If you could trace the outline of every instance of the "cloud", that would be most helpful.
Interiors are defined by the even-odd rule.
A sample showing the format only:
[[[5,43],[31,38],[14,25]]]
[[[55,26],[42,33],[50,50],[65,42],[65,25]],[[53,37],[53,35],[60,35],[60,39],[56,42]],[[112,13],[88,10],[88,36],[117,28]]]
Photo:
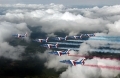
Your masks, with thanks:
[[[68,67],[68,69],[60,75],[60,78],[73,78],[73,77],[77,78],[81,77],[84,78],[97,78],[102,77],[107,78],[111,77],[112,78],[118,76],[116,75],[120,73],[120,71],[119,70],[109,69],[97,67],[91,67],[79,65],[76,66]],[[96,65],[106,65],[104,66],[110,65],[114,67],[115,66],[119,66],[120,62],[116,61],[102,60],[98,59],[100,60],[93,59],[91,60],[87,60],[86,63]]]
[[[21,46],[19,45],[15,47],[10,45],[8,41],[12,39],[13,38],[15,38],[11,36],[14,34],[21,33],[25,34],[22,32],[26,32],[26,31],[30,32],[30,31],[26,25],[25,23],[16,24],[7,22],[0,22],[0,44],[1,42],[0,47],[0,56],[7,57],[5,58],[17,59],[21,59],[20,55],[24,52],[25,48],[25,46]]]
[[[112,31],[111,29],[111,25],[115,25],[116,24],[112,24],[117,21],[119,22],[119,18],[114,18],[118,16],[119,16],[119,10],[120,5],[110,6],[105,6],[101,8],[98,7],[88,8],[81,9],[77,8],[68,8],[62,5],[57,5],[53,4],[47,5],[27,4],[16,4],[12,5],[8,4],[9,5],[2,5],[1,3],[1,7],[10,7],[15,9],[8,10],[4,12],[7,12],[0,16],[0,20],[14,23],[23,23],[23,22],[30,26],[35,26],[42,27],[42,31],[51,34],[49,33],[53,33],[57,31],[62,31],[68,33],[70,35],[76,35],[81,32],[85,31],[94,32],[98,32],[109,33],[113,33],[112,36],[113,34],[120,35],[115,33],[114,33],[113,29]],[[112,26],[114,29],[115,27],[116,26]],[[118,30],[115,32],[119,33]]]
[[[111,0],[106,0],[102,1],[98,0],[89,0],[91,1],[86,0],[82,1],[84,0],[76,0],[72,1],[68,0],[59,0],[61,1],[55,0],[48,0],[50,1],[44,0],[45,1],[39,0],[40,1],[36,0],[32,1],[34,0],[4,0],[6,1],[2,0],[0,2],[0,3],[5,4],[9,4],[7,3],[11,4],[18,3],[33,4],[48,4],[53,3],[58,4],[71,5],[85,5],[83,6],[87,5],[91,6],[92,5],[115,5],[120,3],[119,0],[113,0],[115,1]]]
[[[6,58],[17,60],[18,60],[22,59],[20,55],[24,52],[24,48],[26,47],[22,46],[18,46],[14,47],[10,45],[6,42],[2,42],[0,45],[0,56],[2,56]]]
[[[84,66],[80,65],[72,66],[72,67],[68,64],[63,64],[58,61],[64,60],[67,59],[65,60],[75,59],[73,60],[80,58],[78,59],[82,59],[83,58],[75,57],[67,56],[65,55],[61,56],[57,56],[48,54],[49,51],[50,53],[50,50],[48,50],[43,53],[37,54],[40,58],[48,60],[45,62],[45,66],[48,68],[53,68],[57,71],[61,68],[67,68],[66,71],[62,72],[60,76],[60,78],[74,78],[72,77],[79,78],[79,77],[86,78],[95,78],[93,77],[97,78],[102,77],[107,78],[111,77],[112,78],[117,76],[120,72],[119,70],[105,68],[99,67],[94,67],[86,66],[82,65]],[[87,64],[90,65],[96,65],[101,66],[99,65],[106,66],[112,66],[113,68],[115,67],[119,67],[120,62],[119,61],[104,59],[98,59],[94,58],[90,60],[86,60],[85,63],[87,66]],[[71,51],[70,52],[71,54]],[[73,53],[74,55],[74,52]]]
[[[59,61],[67,59],[67,60],[74,59],[78,59],[76,57],[72,57],[64,55],[62,56],[58,56],[50,54],[47,53],[52,51],[51,50],[47,50],[43,53],[36,54],[42,59],[46,59],[48,61],[45,62],[45,66],[48,68],[52,68],[56,69],[56,71],[60,69],[61,68],[69,66],[68,65],[60,63]],[[69,52],[72,54],[74,54],[74,52],[72,51]]]
[[[54,36],[55,31],[64,32],[70,35],[76,35],[84,31],[91,32],[99,32],[98,35],[113,35],[120,36],[119,29],[119,25],[118,27],[120,20],[120,8],[119,10],[120,5],[109,6],[105,6],[100,8],[99,7],[87,8],[81,8],[83,9],[77,8],[69,8],[63,5],[59,4],[58,5],[54,4],[45,5],[39,4],[15,4],[13,5],[9,4],[3,5],[5,4],[1,4],[0,6],[3,10],[1,15],[0,16],[0,39],[1,47],[0,47],[2,51],[0,56],[4,56],[10,58],[15,55],[14,60],[16,57],[16,60],[19,56],[24,50],[25,49],[21,46],[18,46],[14,47],[10,45],[9,44],[7,41],[11,36],[13,34],[17,33],[30,32],[30,29],[27,27],[40,27],[41,29],[40,31],[44,32],[48,34],[48,36]],[[48,51],[47,51],[42,54],[38,54],[40,58],[46,59],[45,66],[48,68],[54,68],[57,70],[58,70],[63,67],[65,67],[68,69],[59,76],[62,78],[71,78],[75,77],[78,78],[80,77],[85,78],[104,77],[112,77],[116,76],[120,72],[115,70],[111,70],[99,68],[85,67],[80,65],[71,67],[68,66],[70,65],[62,64],[59,62],[60,60],[69,59],[76,59],[76,57],[61,56],[61,57],[47,54]],[[92,60],[85,61],[87,62],[85,63],[101,64],[108,65],[119,66],[120,63],[117,61],[104,61],[92,59]],[[85,50],[91,48],[90,44],[94,46],[101,44],[100,42],[93,44],[93,42],[89,42],[89,40],[88,43],[84,42],[80,47],[80,52],[78,53],[85,54],[88,52]],[[6,46],[10,47],[6,49],[5,46]],[[21,49],[20,50],[16,52],[17,49]],[[9,57],[7,56],[12,55]],[[102,42],[103,44],[105,43],[103,42]]]

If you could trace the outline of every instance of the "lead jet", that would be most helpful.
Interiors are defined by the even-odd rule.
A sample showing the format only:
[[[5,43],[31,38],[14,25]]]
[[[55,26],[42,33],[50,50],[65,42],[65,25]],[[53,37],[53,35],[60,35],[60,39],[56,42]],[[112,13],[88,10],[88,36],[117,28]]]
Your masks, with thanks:
[[[11,35],[17,38],[20,38],[27,37],[28,33],[27,35],[27,31],[25,34],[19,34]]]
[[[96,35],[94,34],[85,34],[89,37],[94,37]]]
[[[69,36],[69,38],[75,39],[79,39],[81,37],[79,36]]]
[[[68,55],[69,57],[69,53],[70,49],[66,50],[68,51],[58,51],[52,52],[48,52],[49,54],[53,54],[59,56],[64,55]]]
[[[67,40],[67,36],[65,37],[56,37],[55,40],[62,41],[63,40]]]
[[[54,44],[44,44],[40,46],[42,46],[50,49],[53,48],[58,48],[58,43]]]
[[[48,42],[49,37],[45,38],[47,39],[36,39],[32,41],[34,41],[42,43],[43,42]]]
[[[63,60],[59,62],[69,64],[72,66],[75,66],[79,64],[84,65],[85,63],[85,58],[81,59],[73,60]]]

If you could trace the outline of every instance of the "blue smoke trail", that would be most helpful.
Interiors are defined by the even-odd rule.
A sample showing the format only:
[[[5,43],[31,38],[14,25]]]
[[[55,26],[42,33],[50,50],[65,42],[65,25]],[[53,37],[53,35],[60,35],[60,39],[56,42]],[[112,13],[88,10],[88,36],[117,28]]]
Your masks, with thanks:
[[[102,39],[98,38],[90,38],[87,40],[68,40],[66,41],[78,42],[82,42],[92,40],[96,40],[103,41],[107,41],[108,43],[113,42],[111,43],[116,42],[120,42],[120,39],[106,39],[100,38]]]
[[[74,43],[62,42],[47,42],[50,43],[56,44],[55,43],[66,45],[79,46],[82,44],[80,43]],[[106,47],[115,46],[117,46],[115,45],[120,46],[120,44],[99,44],[98,43],[99,47]]]
[[[67,50],[68,49],[75,50],[79,50],[79,48],[71,47],[72,48],[68,47],[58,47],[58,49],[63,49]]]
[[[91,37],[88,39],[94,39],[107,40],[119,40],[120,42],[120,37]]]
[[[74,43],[62,42],[48,42],[51,43],[55,43],[67,45],[71,45],[80,46],[80,43]]]
[[[91,49],[87,51],[91,52],[95,52],[93,51],[98,52],[102,52],[107,53],[105,52],[112,53],[120,53],[120,50],[116,50],[108,49]],[[69,48],[65,47],[67,48],[63,47],[59,47],[58,49],[63,49],[67,50],[68,49],[75,50],[79,51],[79,48],[76,48],[72,47],[74,48],[70,47],[72,48],[68,47]]]
[[[87,40],[66,40],[68,41],[79,42],[83,42]]]
[[[120,36],[93,36],[95,37],[99,37],[100,39],[100,37],[105,38],[120,38]]]
[[[105,52],[112,53],[120,53],[120,50],[116,50],[108,49],[90,49],[89,51],[102,52],[107,53]]]
[[[96,38],[89,38],[89,40],[96,40],[105,41],[116,42],[120,42],[120,39],[108,39]]]

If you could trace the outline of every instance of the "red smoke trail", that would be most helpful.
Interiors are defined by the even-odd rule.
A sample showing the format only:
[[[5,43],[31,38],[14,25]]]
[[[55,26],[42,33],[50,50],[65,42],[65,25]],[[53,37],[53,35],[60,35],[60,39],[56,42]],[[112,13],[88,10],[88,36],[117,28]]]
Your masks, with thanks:
[[[97,67],[110,69],[120,70],[120,67],[110,66],[97,65],[87,64],[83,65],[85,66],[96,67]]]
[[[79,57],[92,58],[100,59],[113,60],[119,60],[120,62],[120,59],[114,58],[103,57],[91,56],[79,55],[68,55],[71,56]]]

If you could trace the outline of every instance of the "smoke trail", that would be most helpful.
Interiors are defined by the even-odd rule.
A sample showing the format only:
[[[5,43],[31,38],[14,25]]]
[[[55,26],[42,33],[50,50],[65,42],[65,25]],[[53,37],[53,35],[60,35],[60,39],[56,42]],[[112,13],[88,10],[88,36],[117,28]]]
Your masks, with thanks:
[[[93,37],[89,37],[92,38],[116,38],[114,39],[120,38],[120,36],[95,36]]]
[[[108,43],[115,43],[120,44],[120,43],[117,42],[120,42],[120,40],[112,40],[100,39],[89,39],[90,42],[91,41],[102,41],[100,42],[106,41]],[[67,40],[69,43],[69,41],[76,42],[82,42],[89,41],[87,40]]]
[[[108,38],[102,37],[90,37],[89,40],[91,39],[95,39],[106,40]]]
[[[112,66],[108,66],[98,65],[86,64],[84,66],[96,67],[100,68],[98,67],[103,68],[112,69],[116,70],[120,70],[120,67]]]
[[[87,40],[66,40],[68,41],[72,41],[79,42],[83,42]]]
[[[58,47],[58,49],[63,49],[67,50],[68,49],[75,50],[79,50],[79,48],[71,47],[72,48],[68,47]]]
[[[109,44],[105,43],[107,44],[98,44],[100,48],[101,47],[108,47],[115,48],[120,48],[119,45],[120,47],[120,44]],[[82,43],[77,43],[65,42],[47,42],[50,43],[56,44],[55,43],[66,45],[67,45],[80,46],[81,44]],[[116,47],[117,45],[119,47]],[[97,44],[96,43],[96,45],[97,45]],[[91,46],[92,48],[92,45]],[[115,46],[115,47],[114,47],[114,46]]]
[[[97,59],[93,59],[91,60],[87,60],[85,61],[85,65],[96,65],[96,67],[85,66],[83,65],[78,65],[70,67],[68,67],[68,69],[60,75],[60,78],[81,78],[79,77],[84,78],[101,78],[99,77],[108,78],[113,78],[119,74],[120,72],[118,69],[119,69],[120,65],[119,66],[120,62],[119,61],[105,60],[100,60],[102,59],[96,60]],[[115,69],[115,70],[112,69],[116,68]],[[105,67],[106,65],[106,69]]]
[[[85,57],[86,59],[90,59],[88,58],[92,59],[92,58],[96,59],[100,59],[111,60],[116,60],[120,61],[120,58],[116,58],[106,57],[105,56],[101,57],[93,56],[85,55],[81,55],[75,54],[77,55],[73,54],[70,53],[69,56],[80,57]]]
[[[57,43],[60,44],[67,45],[80,46],[81,44],[82,43],[77,43],[65,42],[47,42],[49,43],[53,43],[53,44]],[[100,45],[100,47],[110,47],[110,45]]]
[[[90,49],[86,51],[93,52],[102,52],[107,53],[105,52],[112,53],[120,53],[120,50],[114,50],[110,49],[112,50],[108,49]],[[60,47],[57,49],[64,49],[68,50],[66,49],[76,50],[80,50],[80,48],[78,48],[70,47],[72,48],[68,47]]]
[[[98,37],[92,37],[88,39],[91,40],[103,40],[115,42],[120,42],[120,39],[118,38],[110,38]]]
[[[67,45],[72,45],[79,46],[81,44],[79,43],[74,43],[62,42],[47,42],[50,43],[55,43]]]
[[[88,51],[93,52],[93,51],[98,52],[104,52],[107,53],[105,52],[112,53],[120,53],[120,50],[116,50],[104,49],[91,49]]]

